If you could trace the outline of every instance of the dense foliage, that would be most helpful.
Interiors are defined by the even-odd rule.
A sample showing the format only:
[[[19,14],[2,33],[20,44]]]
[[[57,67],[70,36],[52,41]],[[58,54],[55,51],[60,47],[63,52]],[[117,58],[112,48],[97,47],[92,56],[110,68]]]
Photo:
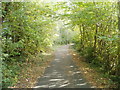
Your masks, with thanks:
[[[25,62],[26,62],[26,60],[25,58],[31,55],[34,55],[39,53],[40,52],[46,52],[52,46],[53,42],[54,26],[55,26],[54,21],[55,20],[51,19],[55,13],[48,7],[43,4],[32,3],[26,2],[28,3],[14,2],[3,2],[2,5],[2,14],[3,12],[2,19],[2,29],[3,27],[2,34],[2,52],[3,58],[2,56],[3,62],[3,86],[7,86],[11,85],[16,82],[17,82],[17,76],[19,72],[19,66],[18,64]]]
[[[73,3],[69,3],[69,5],[65,4],[69,9],[68,10],[69,13],[65,13],[62,17],[68,17],[69,21],[70,20],[69,24],[72,24],[73,28],[74,31],[78,31],[78,35],[77,33],[73,40],[73,41],[75,44],[76,49],[80,52],[82,56],[86,57],[86,61],[98,67],[99,67],[100,70],[104,72],[106,76],[108,76],[115,82],[119,85],[120,83],[120,72],[119,74],[120,68],[120,49],[119,51],[120,46],[119,41],[120,41],[119,34],[120,30],[119,32],[120,26],[118,29],[118,11],[120,8],[118,10],[118,6],[116,2],[112,3],[98,2],[91,2],[87,3],[81,2],[71,2]]]
[[[67,44],[71,42],[75,43],[75,48],[79,51],[81,55],[85,57],[87,62],[97,67],[108,77],[110,77],[118,86],[120,83],[120,72],[119,74],[120,68],[120,40],[119,36],[120,32],[120,3],[113,2],[109,3],[103,2],[88,2],[90,3],[82,2],[68,2],[50,3],[44,4],[46,3],[24,2],[3,2],[2,5],[2,36],[2,57],[1,57],[3,61],[3,87],[5,87],[10,86],[17,82],[18,78],[18,74],[20,69],[20,65],[28,59],[25,59],[31,55],[35,55],[41,52],[45,52],[49,49],[55,44],[53,43],[62,44]]]

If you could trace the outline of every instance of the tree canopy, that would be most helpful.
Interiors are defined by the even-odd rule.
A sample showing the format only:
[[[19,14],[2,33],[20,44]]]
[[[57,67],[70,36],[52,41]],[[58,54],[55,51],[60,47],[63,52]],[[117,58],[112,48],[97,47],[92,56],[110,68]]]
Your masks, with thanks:
[[[120,3],[114,2],[72,2],[68,1],[70,2],[58,2],[46,3],[40,2],[42,3],[32,2],[2,2],[2,8],[1,6],[2,14],[2,30],[1,35],[2,41],[1,39],[2,45],[2,56],[1,56],[3,63],[3,82],[3,86],[8,86],[12,85],[17,82],[17,75],[18,73],[15,66],[12,66],[13,64],[22,63],[26,61],[27,60],[22,57],[26,58],[30,56],[31,55],[35,55],[40,53],[41,52],[47,52],[52,47],[57,44],[64,44],[75,43],[74,47],[80,54],[86,58],[86,62],[87,62],[96,66],[103,71],[104,74],[110,77],[118,86],[120,82],[120,42]]]

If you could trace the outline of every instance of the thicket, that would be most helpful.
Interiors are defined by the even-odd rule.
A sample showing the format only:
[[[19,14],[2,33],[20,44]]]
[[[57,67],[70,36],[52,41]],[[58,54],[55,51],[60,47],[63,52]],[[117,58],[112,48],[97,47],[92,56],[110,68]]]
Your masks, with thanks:
[[[54,28],[55,24],[53,18],[52,18],[55,14],[49,7],[43,3],[27,2],[2,2],[2,30],[1,34],[2,38],[2,57],[1,55],[2,61],[2,72],[3,76],[2,81],[2,86],[5,87],[11,86],[18,81],[18,75],[20,72],[21,65],[19,64],[23,64],[25,62],[29,62],[30,59],[25,59],[27,58],[31,55],[35,55],[34,56],[41,52],[45,52],[51,48],[53,44],[54,32]]]

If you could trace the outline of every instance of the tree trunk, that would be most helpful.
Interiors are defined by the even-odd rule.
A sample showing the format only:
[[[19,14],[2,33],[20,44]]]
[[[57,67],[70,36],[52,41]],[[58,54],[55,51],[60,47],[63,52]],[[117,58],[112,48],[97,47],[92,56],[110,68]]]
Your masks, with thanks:
[[[97,37],[98,27],[96,23],[96,28],[94,38],[94,51],[96,51],[96,49]]]

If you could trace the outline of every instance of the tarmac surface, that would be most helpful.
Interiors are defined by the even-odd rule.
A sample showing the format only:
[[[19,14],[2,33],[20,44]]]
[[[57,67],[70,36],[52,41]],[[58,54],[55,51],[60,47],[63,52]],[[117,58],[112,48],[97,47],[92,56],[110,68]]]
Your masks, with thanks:
[[[38,79],[38,81],[35,87],[33,88],[88,88],[92,87],[90,85],[85,79],[82,75],[80,71],[78,69],[74,62],[73,63],[72,57],[69,53],[68,50],[69,52],[69,46],[71,45],[66,45],[62,46],[58,48],[57,49],[55,52],[55,58],[45,70],[45,71],[42,77]]]

